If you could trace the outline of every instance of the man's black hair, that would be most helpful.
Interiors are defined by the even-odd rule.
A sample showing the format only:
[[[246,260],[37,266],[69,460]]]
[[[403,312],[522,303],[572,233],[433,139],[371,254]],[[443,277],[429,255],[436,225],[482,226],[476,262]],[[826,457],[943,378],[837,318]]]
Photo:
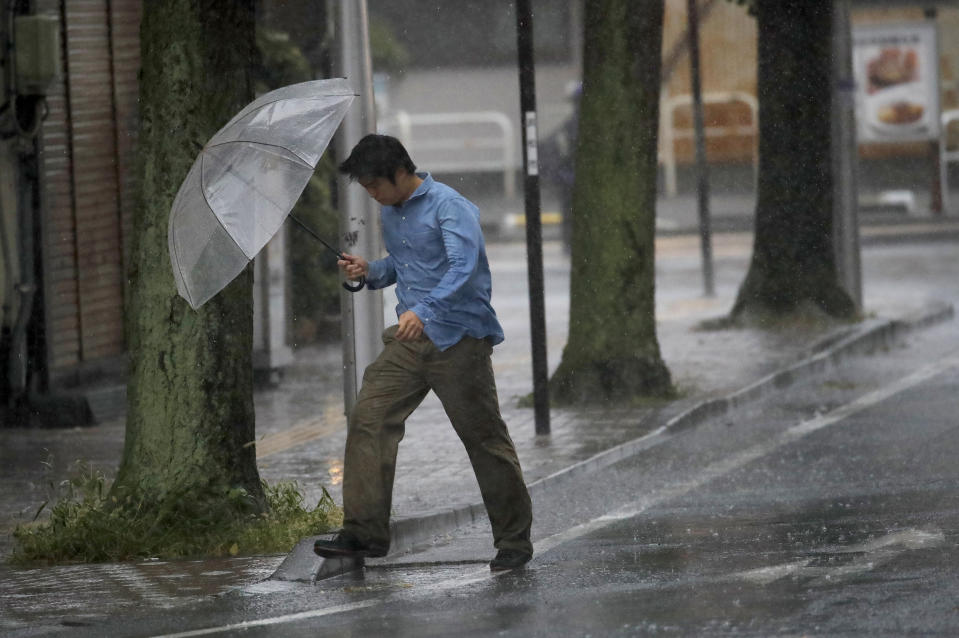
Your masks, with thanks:
[[[367,178],[386,178],[395,184],[395,174],[397,170],[402,168],[411,174],[415,173],[416,167],[405,148],[399,140],[391,136],[375,134],[369,134],[362,138],[353,149],[348,158],[339,165],[339,172],[349,175],[352,180]]]

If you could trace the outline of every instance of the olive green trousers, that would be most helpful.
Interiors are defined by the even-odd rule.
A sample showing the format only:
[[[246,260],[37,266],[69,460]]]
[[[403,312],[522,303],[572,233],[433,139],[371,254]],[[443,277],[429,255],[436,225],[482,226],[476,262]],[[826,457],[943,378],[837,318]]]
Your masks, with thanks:
[[[443,352],[425,337],[409,343],[395,339],[396,325],[383,332],[384,350],[365,371],[362,386],[348,423],[343,486],[344,530],[368,545],[388,547],[392,492],[398,446],[405,433],[405,421],[432,388],[440,400],[470,459],[492,527],[495,548],[516,549],[532,553],[530,534],[532,507],[515,449],[500,413],[491,360],[492,347],[487,341],[468,337]]]

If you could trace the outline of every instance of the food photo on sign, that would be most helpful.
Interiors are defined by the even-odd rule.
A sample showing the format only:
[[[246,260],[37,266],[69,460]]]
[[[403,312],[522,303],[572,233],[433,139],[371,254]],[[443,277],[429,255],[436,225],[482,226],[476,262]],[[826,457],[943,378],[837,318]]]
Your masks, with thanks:
[[[939,131],[938,69],[937,65],[936,30],[934,24],[917,23],[909,24],[857,26],[853,31],[854,45],[854,70],[857,87],[857,114],[860,142],[918,141],[937,138]]]

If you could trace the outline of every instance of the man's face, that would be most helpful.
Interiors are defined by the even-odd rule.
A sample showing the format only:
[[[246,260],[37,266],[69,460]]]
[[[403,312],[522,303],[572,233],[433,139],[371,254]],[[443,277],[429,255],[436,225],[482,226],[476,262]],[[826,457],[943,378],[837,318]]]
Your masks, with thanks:
[[[401,190],[398,185],[383,177],[366,177],[357,180],[360,185],[365,188],[370,197],[382,205],[394,206],[402,203],[405,195]]]

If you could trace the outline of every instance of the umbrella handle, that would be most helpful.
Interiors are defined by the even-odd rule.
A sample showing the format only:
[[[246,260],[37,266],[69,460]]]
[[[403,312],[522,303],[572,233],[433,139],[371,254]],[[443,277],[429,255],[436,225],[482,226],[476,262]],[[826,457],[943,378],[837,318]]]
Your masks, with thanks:
[[[343,282],[342,284],[343,288],[352,293],[356,293],[364,288],[366,284],[366,280],[365,277],[361,277],[354,285],[349,282]]]

